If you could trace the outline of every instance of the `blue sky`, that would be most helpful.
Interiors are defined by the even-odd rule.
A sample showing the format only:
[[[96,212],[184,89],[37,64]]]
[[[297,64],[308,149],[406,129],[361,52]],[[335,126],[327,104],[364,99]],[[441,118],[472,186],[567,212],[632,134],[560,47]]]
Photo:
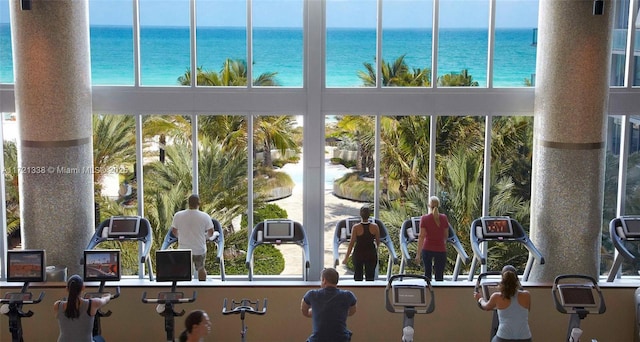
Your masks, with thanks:
[[[302,27],[302,0],[253,0],[253,26],[264,27]],[[375,23],[376,13],[376,0],[327,0],[327,27],[370,27]],[[440,27],[487,27],[489,0],[440,0]],[[431,7],[433,2],[426,0],[383,0],[383,19],[384,27],[430,27]],[[246,26],[246,0],[197,0],[196,4],[198,13],[197,24],[204,26]],[[173,24],[188,25],[189,11],[189,0],[140,0],[140,16],[143,24],[165,26]],[[537,26],[538,0],[496,0],[496,27],[517,27],[532,28]],[[91,25],[131,25],[133,5],[131,0],[89,0]],[[0,0],[0,22],[5,23],[9,21],[8,0]]]

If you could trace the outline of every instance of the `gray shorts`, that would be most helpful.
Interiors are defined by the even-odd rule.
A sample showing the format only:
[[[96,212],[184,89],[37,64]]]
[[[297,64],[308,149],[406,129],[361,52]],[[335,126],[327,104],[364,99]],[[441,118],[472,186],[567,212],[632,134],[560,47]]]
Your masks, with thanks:
[[[196,270],[199,270],[204,268],[205,259],[206,255],[192,255],[192,261]]]

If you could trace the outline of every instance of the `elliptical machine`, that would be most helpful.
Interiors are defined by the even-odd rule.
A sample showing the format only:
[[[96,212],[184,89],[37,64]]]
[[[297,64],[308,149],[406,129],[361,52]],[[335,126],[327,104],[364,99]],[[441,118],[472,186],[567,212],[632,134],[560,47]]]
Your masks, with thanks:
[[[580,324],[583,319],[589,314],[603,314],[606,310],[606,305],[602,293],[595,278],[585,275],[570,274],[566,275],[561,275],[556,277],[552,288],[552,296],[557,310],[562,313],[570,315],[567,333],[565,340],[571,342],[579,342],[582,331]]]
[[[430,281],[425,275],[400,274],[390,276],[385,291],[386,308],[388,312],[397,313],[403,313],[403,331],[402,342],[413,342],[414,338],[414,318],[415,314],[428,314],[433,312],[435,308],[434,295]]]

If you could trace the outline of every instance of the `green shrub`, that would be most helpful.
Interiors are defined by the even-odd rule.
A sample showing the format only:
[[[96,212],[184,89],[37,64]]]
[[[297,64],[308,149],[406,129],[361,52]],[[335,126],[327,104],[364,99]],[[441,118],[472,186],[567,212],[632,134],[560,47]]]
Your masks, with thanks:
[[[254,224],[264,221],[266,219],[277,219],[288,218],[288,214],[285,209],[282,208],[276,204],[270,203],[258,209],[254,213]],[[242,214],[241,223],[241,227],[247,227],[247,216]]]
[[[246,266],[246,257],[248,242],[247,229],[241,229],[240,231],[229,234],[225,236],[225,256],[224,258],[226,275],[248,275],[248,270]],[[274,245],[260,245],[254,251],[254,274],[259,275],[276,275],[281,273],[284,269],[285,263],[284,258],[279,250]],[[220,275],[220,270],[219,264],[216,260],[217,248],[209,248],[207,253],[206,268],[209,274]]]

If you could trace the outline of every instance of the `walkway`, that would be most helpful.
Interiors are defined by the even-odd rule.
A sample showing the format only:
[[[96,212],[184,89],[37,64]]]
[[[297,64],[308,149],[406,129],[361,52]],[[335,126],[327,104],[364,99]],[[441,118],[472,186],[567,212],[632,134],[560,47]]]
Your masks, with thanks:
[[[338,198],[332,194],[332,189],[333,179],[341,177],[345,173],[350,171],[341,165],[332,165],[327,157],[325,164],[325,175],[326,183],[324,197],[324,267],[333,267],[333,239],[335,226],[338,221],[347,217],[358,215],[362,203]],[[273,202],[287,211],[289,218],[299,222],[303,222],[302,203],[302,195],[303,188],[302,181],[303,159],[301,154],[300,162],[296,164],[288,164],[283,167],[282,171],[288,173],[296,183],[293,189],[292,196]],[[296,245],[281,245],[277,247],[283,254],[285,261],[285,267],[281,275],[302,275],[302,249]],[[341,273],[346,273],[346,269],[340,265],[337,270]],[[346,245],[342,244],[341,250],[346,249]],[[344,256],[344,251],[340,254]]]

